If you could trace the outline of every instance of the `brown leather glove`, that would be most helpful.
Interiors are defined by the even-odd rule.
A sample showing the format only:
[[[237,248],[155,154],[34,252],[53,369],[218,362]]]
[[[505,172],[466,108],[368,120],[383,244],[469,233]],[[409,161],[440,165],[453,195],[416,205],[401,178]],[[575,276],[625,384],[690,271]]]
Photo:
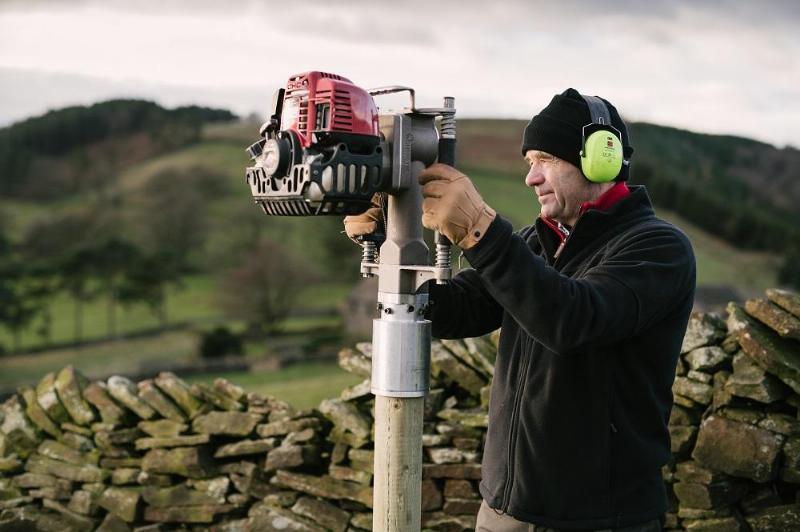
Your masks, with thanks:
[[[468,177],[450,166],[438,163],[425,169],[418,177],[419,182],[423,187],[422,192],[424,197],[422,223],[426,228],[439,231],[462,249],[469,249],[478,243],[485,233],[497,213],[485,203]]]
[[[361,244],[355,239],[360,236],[365,236],[374,233],[383,222],[383,215],[381,205],[381,197],[377,192],[372,199],[372,205],[366,212],[356,215],[346,216],[343,221],[347,236],[356,243]]]

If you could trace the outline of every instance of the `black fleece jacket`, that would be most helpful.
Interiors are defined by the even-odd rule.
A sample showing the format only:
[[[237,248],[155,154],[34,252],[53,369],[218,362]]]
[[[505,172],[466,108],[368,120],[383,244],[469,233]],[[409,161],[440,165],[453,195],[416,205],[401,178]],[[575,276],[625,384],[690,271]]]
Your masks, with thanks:
[[[557,235],[538,218],[535,225],[514,234],[509,223],[497,215],[481,242],[464,253],[474,268],[462,271],[447,285],[430,285],[433,334],[439,338],[478,337],[502,326],[489,407],[489,426],[484,450],[480,491],[488,505],[523,521],[569,531],[629,526],[661,516],[667,507],[660,467],[671,458],[668,428],[675,366],[693,302],[695,283],[695,260],[689,240],[680,230],[655,216],[645,187],[631,187],[631,193],[606,211],[588,210],[580,216],[557,259],[553,257],[559,242]]]

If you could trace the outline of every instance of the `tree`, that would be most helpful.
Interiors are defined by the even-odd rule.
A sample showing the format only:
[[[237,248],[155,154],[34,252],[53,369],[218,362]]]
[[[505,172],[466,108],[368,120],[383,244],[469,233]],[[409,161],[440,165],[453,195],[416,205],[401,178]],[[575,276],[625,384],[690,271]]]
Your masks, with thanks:
[[[59,266],[60,276],[59,287],[64,290],[74,299],[74,341],[79,343],[82,339],[83,323],[83,304],[97,297],[97,290],[91,284],[94,256],[93,251],[87,247],[72,252],[61,259]]]
[[[139,259],[141,253],[138,248],[131,243],[120,238],[111,238],[93,247],[89,252],[92,257],[90,270],[100,283],[100,291],[106,295],[107,301],[107,331],[110,336],[116,335],[116,305],[118,301],[120,291],[124,285],[132,267]]]
[[[167,286],[172,285],[178,287],[182,286],[180,272],[176,269],[174,260],[161,254],[156,254],[145,256],[140,256],[129,265],[124,279],[117,292],[118,299],[125,307],[138,303],[144,303],[158,317],[162,327],[167,326]]]
[[[282,321],[288,316],[297,300],[303,287],[316,279],[315,269],[296,257],[276,242],[264,239],[253,248],[241,265],[226,274],[221,284],[222,290],[220,297],[223,308],[229,317],[245,321],[249,333],[258,336],[265,336],[277,331]]]

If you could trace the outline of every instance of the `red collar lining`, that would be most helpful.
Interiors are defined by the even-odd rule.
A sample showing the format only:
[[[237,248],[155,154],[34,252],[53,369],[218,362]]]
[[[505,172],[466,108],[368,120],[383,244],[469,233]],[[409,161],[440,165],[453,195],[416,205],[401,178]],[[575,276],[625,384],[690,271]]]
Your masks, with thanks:
[[[594,201],[585,202],[581,203],[580,210],[581,214],[591,209],[603,211],[610,209],[615,204],[630,194],[630,190],[624,182],[618,182]],[[567,236],[558,228],[558,222],[546,217],[541,217],[542,221],[556,233],[563,244]]]

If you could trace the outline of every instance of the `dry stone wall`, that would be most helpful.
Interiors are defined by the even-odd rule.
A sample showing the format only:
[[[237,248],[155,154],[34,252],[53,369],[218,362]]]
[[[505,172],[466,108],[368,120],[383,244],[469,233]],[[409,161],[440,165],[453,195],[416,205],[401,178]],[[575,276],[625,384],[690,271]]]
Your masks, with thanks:
[[[188,384],[169,372],[137,383],[120,376],[92,383],[70,367],[46,376],[34,387],[24,387],[0,407],[0,530],[151,531],[166,530],[356,532],[371,529],[373,457],[373,399],[370,393],[371,345],[360,344],[340,351],[339,366],[365,379],[311,410],[298,411],[282,401],[252,393],[220,378],[211,385]],[[727,315],[697,314],[692,317],[684,342],[673,389],[675,401],[670,423],[673,459],[663,470],[671,505],[665,527],[698,531],[800,530],[800,419],[800,295],[771,289],[766,298],[729,305]],[[497,335],[475,339],[435,341],[432,347],[432,388],[425,404],[422,504],[425,529],[451,531],[473,530],[480,499],[477,489]]]

